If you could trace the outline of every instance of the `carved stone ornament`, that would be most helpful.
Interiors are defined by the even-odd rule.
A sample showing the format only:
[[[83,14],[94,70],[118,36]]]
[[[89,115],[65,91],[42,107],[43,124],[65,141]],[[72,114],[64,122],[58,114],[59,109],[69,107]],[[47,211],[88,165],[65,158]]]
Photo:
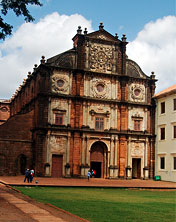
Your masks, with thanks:
[[[100,33],[97,37],[97,38],[105,40],[107,40],[109,39],[105,36],[101,34]]]
[[[131,84],[130,89],[130,94],[131,100],[135,101],[136,102],[144,102],[145,100],[145,89],[144,85],[136,84]]]
[[[131,156],[139,157],[143,157],[144,153],[144,145],[145,144],[141,143],[132,142],[131,145]]]
[[[50,150],[53,152],[65,153],[66,141],[66,139],[64,137],[60,136],[51,136],[50,139]]]
[[[67,76],[61,75],[56,75],[58,74],[52,76],[52,90],[55,92],[61,92],[61,93],[63,92],[67,92],[68,90],[69,85]]]
[[[92,82],[91,86],[91,90],[94,97],[103,98],[107,98],[109,93],[108,81],[107,83],[106,81],[102,79],[98,79],[94,78],[91,82]]]
[[[92,71],[103,72],[112,72],[113,64],[113,51],[112,46],[105,46],[98,44],[91,44],[89,54],[89,62],[90,68]]]

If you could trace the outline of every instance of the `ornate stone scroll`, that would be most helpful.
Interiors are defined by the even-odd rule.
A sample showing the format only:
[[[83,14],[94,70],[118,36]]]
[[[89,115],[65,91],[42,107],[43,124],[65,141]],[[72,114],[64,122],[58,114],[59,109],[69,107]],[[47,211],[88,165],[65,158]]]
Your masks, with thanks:
[[[99,44],[98,44],[95,43],[90,45],[89,58],[89,64],[90,68],[92,71],[103,72],[112,72],[113,64],[113,50],[112,46],[106,46]]]

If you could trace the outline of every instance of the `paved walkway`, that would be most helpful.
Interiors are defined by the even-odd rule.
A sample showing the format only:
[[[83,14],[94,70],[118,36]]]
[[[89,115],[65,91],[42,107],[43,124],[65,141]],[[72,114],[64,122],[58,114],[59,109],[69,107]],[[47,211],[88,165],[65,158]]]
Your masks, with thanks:
[[[1,182],[8,185],[29,186],[35,186],[36,184],[39,186],[69,186],[76,187],[74,186],[81,187],[112,187],[123,188],[121,187],[130,188],[138,188],[159,189],[176,189],[176,183],[172,182],[157,181],[151,180],[141,180],[137,179],[131,180],[118,180],[108,179],[96,178],[92,178],[88,181],[87,179],[83,179],[63,178],[50,178],[38,177],[34,177],[34,181],[31,183],[24,183],[24,177],[22,176],[7,176],[1,177],[0,175],[0,182]]]
[[[129,188],[137,188],[167,190],[176,190],[176,183],[170,182],[157,181],[149,180],[117,180],[99,179],[93,178],[89,181],[86,179],[47,178],[39,177],[34,179],[33,183],[23,183],[25,177],[21,176],[11,177],[5,176],[0,178],[0,221],[3,222],[46,222],[70,222],[68,221],[77,222],[89,222],[61,209],[37,202],[20,193],[15,191],[10,187],[11,185],[22,186],[48,186],[83,187],[96,187]]]

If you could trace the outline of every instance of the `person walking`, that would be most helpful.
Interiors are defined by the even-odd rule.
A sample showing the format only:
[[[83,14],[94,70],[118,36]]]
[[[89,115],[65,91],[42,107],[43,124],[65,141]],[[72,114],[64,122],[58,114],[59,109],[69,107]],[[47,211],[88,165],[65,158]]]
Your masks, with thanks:
[[[89,181],[91,174],[91,172],[89,170],[87,174],[88,180]]]

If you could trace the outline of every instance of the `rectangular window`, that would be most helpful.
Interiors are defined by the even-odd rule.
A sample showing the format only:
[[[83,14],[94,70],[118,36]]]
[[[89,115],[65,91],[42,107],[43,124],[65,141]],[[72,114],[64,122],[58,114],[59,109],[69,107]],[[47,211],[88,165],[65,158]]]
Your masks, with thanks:
[[[165,113],[165,102],[162,102],[161,105],[161,114]]]
[[[176,138],[176,126],[173,126],[173,138]]]
[[[63,114],[55,113],[55,124],[59,125],[63,125]]]
[[[173,110],[175,110],[176,112],[176,99],[173,99]]]
[[[176,169],[176,157],[173,157],[173,161],[174,167],[173,165],[175,171]]]
[[[141,120],[134,120],[134,130],[136,131],[140,131],[141,129]]]
[[[95,120],[95,129],[98,130],[104,130],[104,118],[102,117],[96,117]]]
[[[163,127],[164,128],[160,128],[160,138],[161,140],[165,140],[165,128]]]
[[[160,157],[160,169],[165,169],[165,157]]]

